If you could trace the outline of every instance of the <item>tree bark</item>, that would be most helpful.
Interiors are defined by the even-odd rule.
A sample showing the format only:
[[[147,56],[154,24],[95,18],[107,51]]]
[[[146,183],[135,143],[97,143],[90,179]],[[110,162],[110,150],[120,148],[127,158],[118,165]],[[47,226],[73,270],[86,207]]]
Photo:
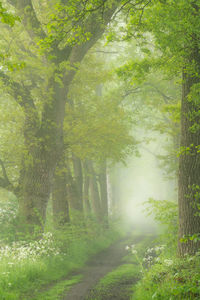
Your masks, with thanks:
[[[38,112],[31,95],[30,91],[23,84],[15,83],[11,80],[5,80],[5,84],[9,87],[12,95],[24,109],[25,117],[24,134],[26,150],[26,154],[23,160],[21,175],[19,181],[20,184],[19,189],[20,196],[19,201],[20,211],[20,215],[24,222],[30,227],[31,233],[35,226],[44,227],[47,203],[51,192],[51,188],[53,181],[53,175],[60,155],[62,155],[63,122],[65,113],[65,105],[67,98],[69,87],[77,71],[77,63],[80,63],[88,51],[102,35],[105,29],[120,1],[116,0],[117,1],[105,9],[103,14],[97,10],[89,15],[85,21],[84,26],[86,31],[91,33],[90,39],[73,47],[69,46],[62,50],[59,49],[60,40],[50,49],[51,55],[54,58],[52,62],[57,65],[63,61],[68,61],[71,68],[63,74],[57,69],[49,80],[48,91],[50,90],[49,99],[45,99],[43,103],[42,120],[40,120],[40,112]],[[8,0],[18,11],[27,32],[33,43],[38,40],[45,38],[46,34],[43,30],[31,0]],[[71,201],[75,194],[74,183],[71,174],[68,174],[69,184],[69,195],[71,195]],[[57,78],[62,78],[62,86],[57,82]],[[1,77],[6,77],[5,73],[1,72]],[[46,59],[48,60],[48,53]],[[74,204],[76,202],[70,201]]]
[[[91,210],[89,198],[89,192],[90,178],[89,171],[88,162],[87,160],[83,163],[84,177],[84,182],[83,195],[83,199],[84,211],[86,216],[90,214]]]
[[[67,171],[65,159],[63,154],[62,161],[61,158],[59,162],[57,165],[54,177],[53,187],[52,196],[53,216],[55,227],[65,225],[65,224],[70,222],[69,209],[68,199],[67,184]]]
[[[82,212],[83,210],[83,179],[82,168],[82,164],[80,158],[76,157],[73,153],[72,158],[73,162],[74,176],[74,183],[76,188],[78,200],[79,205],[79,209],[78,210]]]
[[[107,179],[107,168],[106,161],[105,161],[101,164],[100,168],[99,181],[100,188],[101,202],[101,207],[102,217],[105,223],[108,223],[108,196]]]
[[[34,119],[36,112],[33,108],[26,109],[25,114],[26,118],[24,126],[24,135],[26,151],[23,161],[20,182],[19,212],[24,222],[29,226],[31,231],[33,231],[35,226],[44,227],[46,215],[46,208],[51,191],[51,187],[53,182],[53,176],[58,159],[62,152],[63,123],[64,119],[65,103],[65,89],[63,88],[52,78],[50,82],[50,86],[53,91],[52,99],[44,104],[41,124]]]
[[[82,205],[82,203],[80,203],[80,200],[77,188],[76,183],[72,175],[69,163],[69,160],[67,163],[67,183],[68,199],[70,207],[70,210],[81,211]]]
[[[90,176],[90,187],[91,203],[93,212],[99,222],[100,221],[102,220],[101,207],[99,191],[97,181],[95,172],[94,168],[93,163],[92,161],[88,161],[88,164]]]
[[[200,202],[200,154],[198,150],[200,143],[200,130],[199,126],[200,122],[199,112],[200,108],[199,91],[195,96],[192,91],[195,87],[199,89],[198,85],[200,82],[199,73],[200,75],[200,56],[198,47],[196,46],[192,51],[188,64],[189,65],[195,64],[195,68],[194,72],[190,74],[186,69],[183,73],[182,106],[181,113],[181,154],[179,160],[179,202],[179,240],[178,247],[179,255],[183,256],[186,254],[194,254],[199,248],[200,242],[198,241],[188,239],[185,243],[180,241],[180,239],[186,237],[194,235],[199,235],[200,231],[200,212],[199,208]]]
[[[114,169],[113,167],[112,173],[110,177],[111,189],[111,208],[112,214],[118,214],[120,210],[121,197],[120,182],[121,182],[119,176],[120,173],[117,167],[115,167]]]

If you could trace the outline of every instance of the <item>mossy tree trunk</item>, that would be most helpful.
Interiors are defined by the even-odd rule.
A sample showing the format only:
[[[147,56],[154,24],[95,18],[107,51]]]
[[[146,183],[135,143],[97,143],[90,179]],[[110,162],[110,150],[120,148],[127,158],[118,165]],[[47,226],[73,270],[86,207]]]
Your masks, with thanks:
[[[46,213],[46,209],[53,181],[53,177],[59,156],[62,154],[62,146],[63,126],[65,106],[65,89],[61,87],[57,81],[56,83],[53,76],[50,81],[50,87],[52,88],[53,92],[52,98],[44,104],[41,123],[39,119],[37,111],[32,100],[32,108],[30,105],[25,105],[24,109],[25,113],[24,136],[26,152],[23,161],[20,183],[20,193],[19,202],[20,214],[24,222],[31,227],[38,226],[44,227]]]
[[[35,104],[30,90],[23,83],[16,82],[2,71],[0,75],[5,85],[9,87],[9,92],[23,109],[25,116],[24,133],[26,153],[24,157],[21,169],[18,189],[20,197],[19,196],[20,215],[26,225],[33,231],[35,226],[43,228],[45,221],[47,203],[50,195],[53,182],[53,177],[59,158],[62,154],[63,124],[65,112],[65,105],[70,85],[77,71],[77,63],[80,63],[88,51],[97,41],[102,35],[120,1],[116,0],[110,6],[105,8],[102,16],[101,10],[96,10],[89,15],[84,23],[85,32],[90,32],[90,39],[73,47],[68,45],[63,49],[59,49],[59,43],[56,39],[51,48],[50,53],[53,58],[49,62],[49,52],[44,59],[50,64],[53,63],[55,70],[51,77],[47,73],[47,78],[48,84],[47,89],[49,92],[47,99],[41,99],[42,107],[42,113]],[[38,40],[43,40],[47,37],[33,4],[32,0],[9,0],[9,3],[15,7],[21,17],[21,21],[33,44],[37,47]],[[59,64],[67,61],[70,67],[63,73],[60,71]],[[73,181],[71,175],[68,174],[67,178],[71,184],[70,193],[73,194]],[[35,86],[35,79],[32,84]],[[39,76],[38,80],[42,80]]]

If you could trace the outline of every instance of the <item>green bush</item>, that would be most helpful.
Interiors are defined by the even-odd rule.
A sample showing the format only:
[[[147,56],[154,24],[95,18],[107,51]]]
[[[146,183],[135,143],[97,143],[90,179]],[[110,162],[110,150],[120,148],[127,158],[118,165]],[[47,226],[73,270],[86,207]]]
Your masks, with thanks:
[[[154,254],[152,259],[153,263],[149,265],[147,264],[142,278],[134,287],[134,293],[132,299],[137,300],[142,300],[140,299],[148,300],[152,299],[157,300],[179,300],[200,299],[200,253],[198,253],[194,256],[187,256],[183,258],[178,258],[176,253],[177,249],[177,233],[178,229],[177,222],[177,204],[169,201],[157,201],[151,198],[148,202],[149,207],[147,213],[154,214],[155,220],[159,222],[161,226],[164,226],[164,233],[156,240],[160,244],[165,242],[164,250],[157,254],[150,248],[149,253],[153,252]]]
[[[175,256],[169,259],[163,257],[161,262],[156,264],[147,272],[146,272],[142,280],[137,284],[135,288],[135,292],[132,299],[137,300],[145,299],[146,300],[154,299],[155,300],[179,300],[200,299],[200,271],[200,259],[199,255],[192,257],[187,257],[183,259],[179,259]]]
[[[167,249],[173,254],[176,250],[178,226],[178,205],[176,202],[165,200],[157,200],[150,198],[145,204],[146,207],[145,210],[148,215],[152,215],[157,223],[159,224],[162,233],[159,237],[159,244],[163,243],[167,245]]]

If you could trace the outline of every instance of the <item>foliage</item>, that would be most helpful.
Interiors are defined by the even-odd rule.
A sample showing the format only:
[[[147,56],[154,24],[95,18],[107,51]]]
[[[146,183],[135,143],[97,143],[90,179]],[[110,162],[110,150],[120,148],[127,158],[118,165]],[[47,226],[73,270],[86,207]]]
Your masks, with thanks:
[[[98,161],[108,159],[113,162],[123,161],[136,147],[137,142],[131,134],[131,129],[134,122],[134,117],[125,101],[124,101],[116,82],[117,78],[112,75],[112,65],[108,63],[105,67],[103,57],[101,58],[96,55],[89,53],[85,59],[70,88],[70,97],[73,104],[67,105],[65,123],[65,142],[75,155],[83,159],[89,158]],[[97,89],[101,90],[98,96]],[[87,76],[87,82],[85,79]]]
[[[20,18],[19,17],[12,14],[8,12],[8,11],[3,5],[1,0],[0,5],[0,21],[3,23],[10,25],[11,27],[14,26],[15,22],[20,20]]]
[[[162,231],[164,228],[164,233],[162,239],[164,239],[164,243],[166,243],[170,246],[169,250],[171,249],[173,253],[175,244],[177,242],[178,220],[178,206],[176,202],[169,201],[165,200],[155,200],[151,198],[146,202],[144,203],[146,207],[145,210],[146,211],[148,215],[153,215],[154,218],[161,226]]]
[[[144,204],[149,206],[146,210],[148,214],[148,215],[152,214],[154,215],[154,219],[159,223],[163,225],[167,225],[169,226],[176,227],[177,221],[178,210],[177,207],[177,203],[171,201],[165,200],[155,200],[151,198],[146,202]]]
[[[47,21],[45,25],[47,36],[46,38],[40,41],[40,45],[43,50],[49,52],[57,45],[59,49],[63,49],[66,47],[71,47],[82,44],[86,41],[90,40],[91,36],[92,27],[95,27],[93,20],[102,20],[102,16],[105,14],[107,9],[111,7],[116,2],[115,0],[109,1],[102,0],[98,0],[78,1],[71,0],[67,2],[67,4],[61,1],[53,5],[51,12],[47,16]]]
[[[193,1],[178,0],[162,1],[154,0],[147,3],[145,9],[137,10],[132,9],[131,13],[129,15],[129,22],[127,28],[127,37],[131,37],[134,34],[138,35],[138,45],[141,41],[142,48],[148,48],[148,44],[153,42],[154,48],[158,50],[158,60],[159,68],[163,66],[165,71],[172,73],[179,73],[186,62],[186,60],[190,54],[189,48],[194,44],[199,43],[198,39],[194,41],[193,38],[193,34],[199,35],[200,25],[198,19],[199,17],[196,11],[198,4],[194,4]],[[193,66],[186,65],[186,68],[190,68],[191,71]]]
[[[157,246],[148,249],[144,255],[142,260],[146,269],[144,272],[143,277],[134,287],[134,291],[132,299],[157,299],[155,300],[168,299],[199,299],[200,295],[199,285],[198,283],[200,279],[199,266],[200,266],[199,251],[193,256],[186,255],[184,258],[178,258],[176,253],[177,233],[177,204],[169,201],[157,201],[153,199],[150,199],[146,204],[148,205],[147,212],[154,215],[155,220],[160,224],[166,226],[165,233],[156,240],[159,242],[164,242],[166,245],[162,251],[156,251],[161,248]]]
[[[129,103],[132,103],[132,107],[136,120],[137,127],[141,127],[143,128],[152,135],[156,132],[163,135],[163,137],[166,141],[166,146],[163,142],[162,151],[165,154],[154,153],[159,160],[161,169],[164,169],[166,176],[175,178],[177,175],[177,171],[178,163],[177,154],[179,150],[180,136],[180,105],[181,93],[179,75],[172,74],[172,76],[166,75],[164,70],[160,66],[158,62],[160,55],[160,51],[154,49],[154,40],[149,38],[146,47],[148,52],[143,53],[143,49],[138,40],[126,39],[125,47],[126,51],[123,55],[124,59],[119,66],[115,67],[116,73],[123,83],[122,85],[124,96]],[[145,39],[145,33],[141,38],[141,40]]]
[[[83,227],[83,225],[75,224],[53,233],[45,233],[40,240],[30,242],[24,241],[13,243],[10,246],[6,245],[1,247],[0,252],[1,267],[0,274],[0,295],[2,299],[21,299],[22,297],[29,298],[30,294],[33,297],[33,293],[37,293],[42,286],[51,283],[64,277],[71,271],[84,265],[87,259],[92,255],[106,247],[120,235],[113,229],[106,231],[99,225],[89,223],[88,227]],[[45,297],[56,296],[68,286],[71,282],[62,282],[50,292],[43,293]],[[35,299],[41,299],[38,293]],[[80,227],[83,230],[80,232]]]
[[[172,299],[172,300],[179,299],[199,299],[200,295],[199,285],[198,283],[200,279],[199,269],[200,263],[199,255],[197,252],[197,255],[193,257],[189,256],[183,259],[178,259],[175,254],[171,257],[163,256],[159,263],[156,263],[145,275],[135,288],[135,292],[132,299],[145,299],[149,300],[152,299],[161,300],[161,299],[165,300]]]
[[[1,229],[0,234],[0,242],[4,244],[12,242],[15,238],[16,230],[16,226],[18,221],[17,219],[18,203],[16,198],[10,191],[9,193],[4,191],[5,190],[0,190],[0,225]]]

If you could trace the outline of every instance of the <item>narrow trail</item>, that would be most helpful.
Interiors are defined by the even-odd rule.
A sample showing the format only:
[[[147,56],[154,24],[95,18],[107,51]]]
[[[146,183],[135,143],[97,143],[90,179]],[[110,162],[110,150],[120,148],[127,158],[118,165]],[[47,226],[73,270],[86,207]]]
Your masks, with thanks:
[[[86,299],[92,289],[97,284],[100,279],[113,270],[122,264],[123,264],[122,259],[127,253],[125,249],[128,241],[130,245],[130,235],[122,240],[117,242],[112,245],[107,249],[101,252],[90,260],[86,266],[76,274],[82,274],[83,276],[82,280],[71,288],[67,294],[62,300],[82,300]],[[145,235],[140,235],[140,236],[132,238],[132,243],[136,244],[145,238]]]

